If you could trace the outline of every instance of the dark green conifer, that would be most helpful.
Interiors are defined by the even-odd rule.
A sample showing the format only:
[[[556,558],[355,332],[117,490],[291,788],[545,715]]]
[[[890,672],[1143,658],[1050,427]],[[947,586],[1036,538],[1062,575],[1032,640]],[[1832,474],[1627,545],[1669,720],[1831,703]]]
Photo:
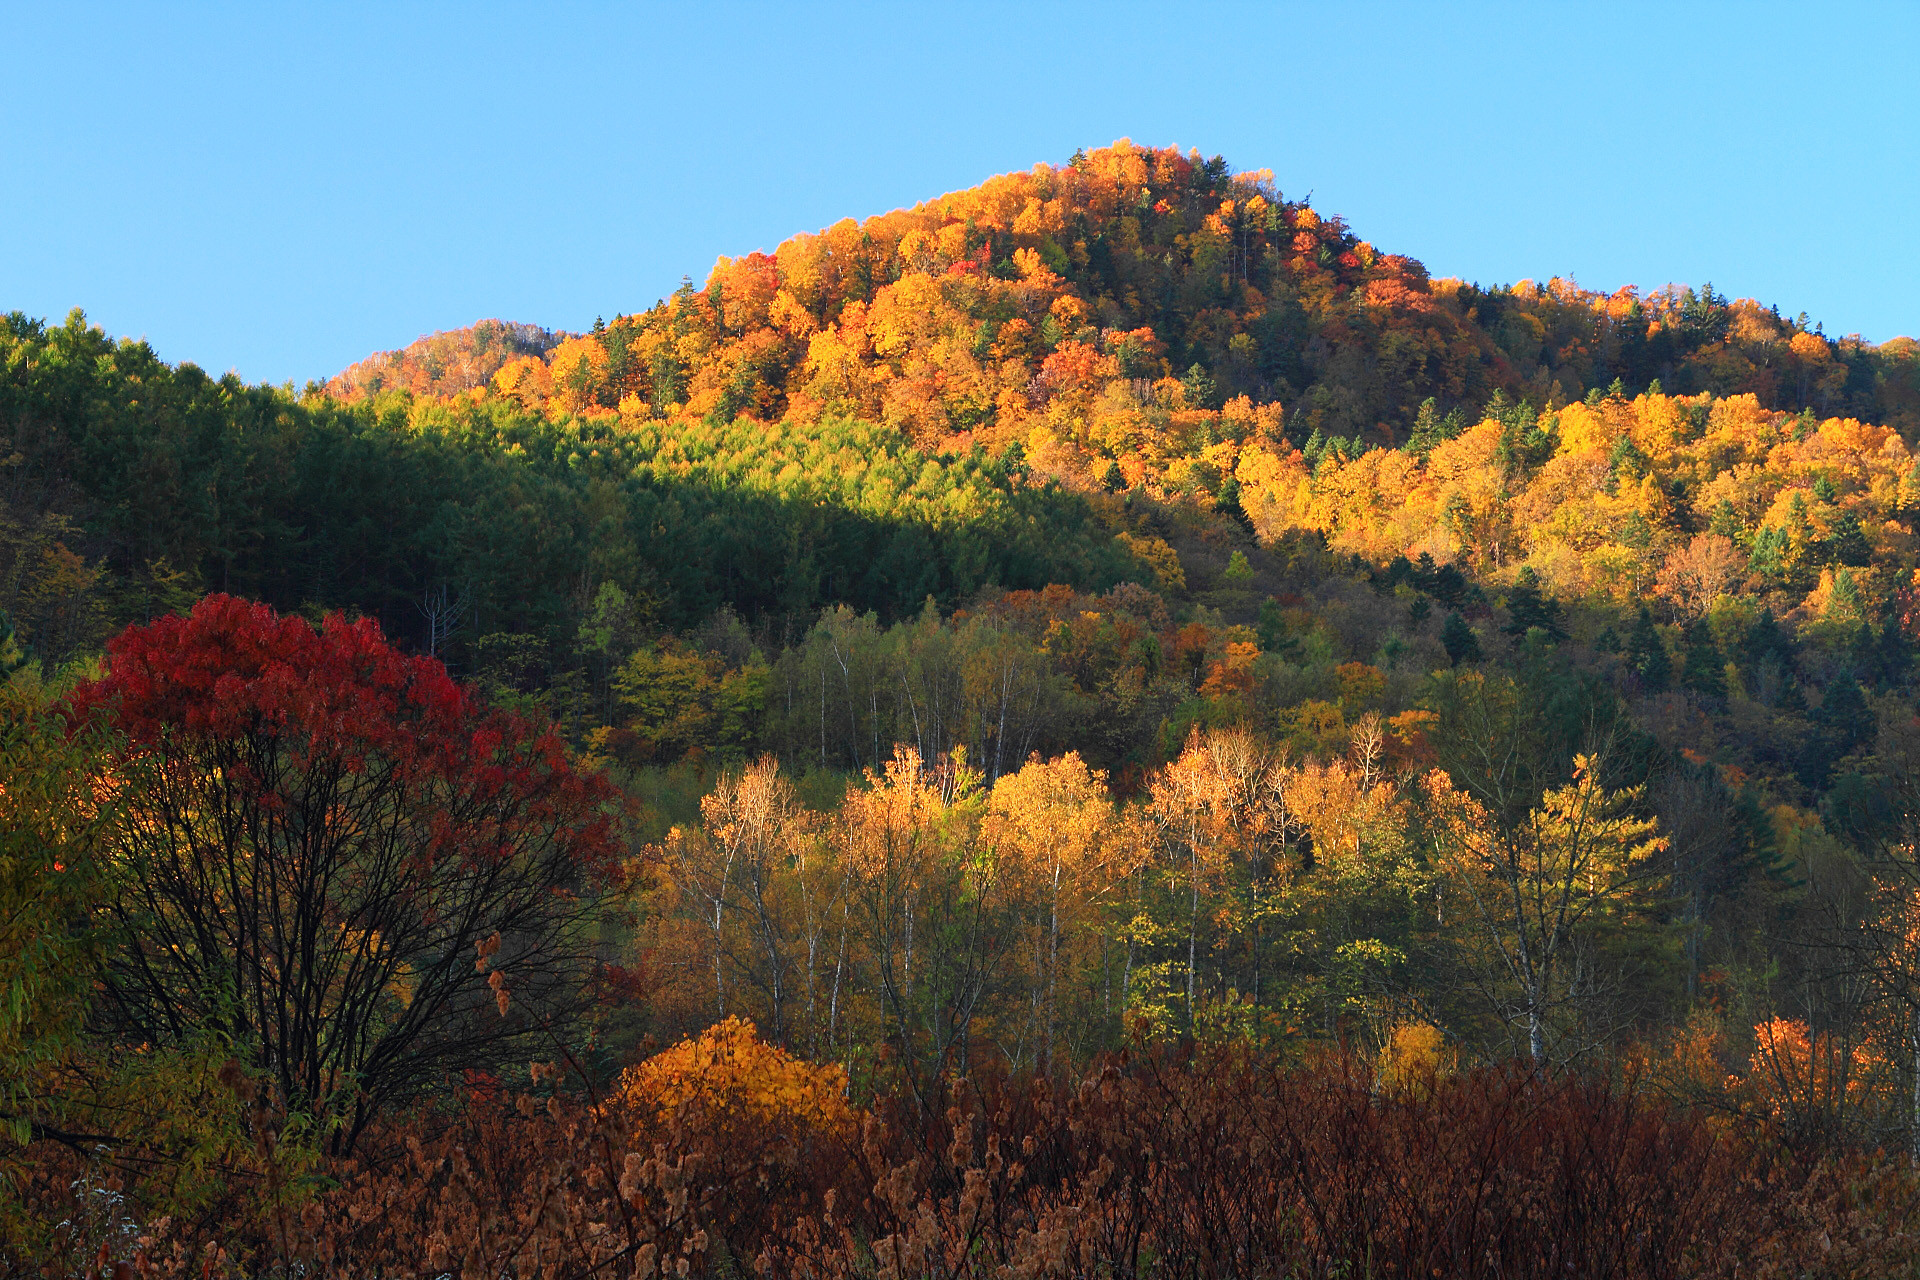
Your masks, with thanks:
[[[1714,698],[1724,698],[1727,692],[1724,676],[1724,662],[1705,621],[1697,619],[1687,627],[1684,636],[1684,662],[1681,681],[1685,687]]]
[[[1883,623],[1877,646],[1877,658],[1882,678],[1889,686],[1898,686],[1905,681],[1913,661],[1913,646],[1897,616],[1890,613]]]
[[[1562,621],[1563,613],[1558,603],[1540,591],[1537,576],[1529,566],[1520,571],[1508,598],[1509,623],[1504,629],[1509,635],[1524,636],[1530,629],[1539,628],[1553,641],[1563,641],[1568,637]]]
[[[1481,655],[1477,635],[1458,611],[1449,614],[1443,629],[1441,640],[1450,661],[1455,666],[1479,661]]]
[[[1872,557],[1872,548],[1865,535],[1858,517],[1851,512],[1843,512],[1834,522],[1828,541],[1828,554],[1832,559],[1845,566],[1860,567],[1868,565]]]
[[[1671,662],[1648,608],[1642,605],[1626,645],[1627,664],[1639,677],[1644,688],[1651,692],[1662,692],[1669,686],[1671,679]]]
[[[1270,597],[1260,606],[1255,628],[1257,639],[1261,649],[1266,652],[1279,652],[1295,646],[1298,642],[1285,636],[1286,627],[1281,608],[1274,598]]]

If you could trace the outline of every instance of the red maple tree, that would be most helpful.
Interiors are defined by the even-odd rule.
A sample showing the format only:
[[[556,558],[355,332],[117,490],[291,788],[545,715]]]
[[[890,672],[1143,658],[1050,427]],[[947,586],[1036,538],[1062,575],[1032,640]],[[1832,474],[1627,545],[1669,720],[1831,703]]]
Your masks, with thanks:
[[[115,836],[121,879],[111,905],[129,940],[109,968],[107,1005],[128,1039],[171,1044],[210,1034],[224,1037],[276,1082],[291,1107],[338,1121],[346,1145],[380,1106],[404,1098],[448,1072],[523,1057],[530,1037],[549,1035],[576,1009],[591,956],[586,931],[598,893],[618,868],[613,787],[574,766],[557,735],[468,697],[437,660],[400,653],[370,620],[329,616],[320,627],[243,600],[215,594],[190,614],[127,630],[110,643],[107,675],[73,692],[66,707],[75,721],[99,716],[124,735],[125,816]]]

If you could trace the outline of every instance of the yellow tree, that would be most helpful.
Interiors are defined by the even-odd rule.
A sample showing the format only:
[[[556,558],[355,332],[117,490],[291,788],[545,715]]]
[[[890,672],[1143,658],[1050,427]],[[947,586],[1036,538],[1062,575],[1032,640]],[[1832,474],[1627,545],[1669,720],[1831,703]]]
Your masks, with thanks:
[[[1576,960],[1602,925],[1620,926],[1641,907],[1665,878],[1654,856],[1666,849],[1667,840],[1654,834],[1656,822],[1633,815],[1642,789],[1607,790],[1602,786],[1596,759],[1580,754],[1571,784],[1546,794],[1524,822],[1503,828],[1471,797],[1455,788],[1438,769],[1427,776],[1441,874],[1456,899],[1469,903],[1475,927],[1491,963],[1489,992],[1499,1010],[1526,1026],[1529,1055],[1537,1064],[1547,1061],[1549,1026],[1580,994]]]
[[[767,1035],[774,1044],[787,1043],[795,935],[811,923],[803,900],[801,922],[792,920],[791,867],[802,854],[809,823],[789,781],[780,775],[777,760],[765,755],[744,770],[723,775],[700,806],[713,854],[709,864],[723,870],[695,882],[716,886],[711,902],[715,915],[716,946],[726,942],[721,927],[730,878],[750,936],[745,945],[732,947],[738,972],[762,995]]]
[[[1133,874],[1139,841],[1129,839],[1117,819],[1102,772],[1089,770],[1076,752],[1048,761],[1035,757],[1017,772],[1000,777],[989,795],[982,836],[1000,864],[999,873],[1017,900],[1034,904],[1027,949],[1033,963],[1029,992],[1029,1022],[1035,1024],[1035,1061],[1045,1071],[1055,1065],[1063,945],[1070,950],[1074,934],[1110,891]]]
[[[980,776],[961,759],[948,758],[929,768],[916,749],[900,745],[882,773],[866,772],[865,785],[850,790],[829,832],[850,874],[849,897],[865,932],[864,951],[879,1001],[883,1038],[894,1043],[914,1085],[923,1069],[966,1068],[973,1026],[1005,960],[1002,932],[1004,906],[995,860],[974,841],[982,801]]]
[[[1370,712],[1353,728],[1348,758],[1308,763],[1286,776],[1284,797],[1288,822],[1303,832],[1302,847],[1310,852],[1287,883],[1286,899],[1295,955],[1312,962],[1321,982],[1329,1035],[1343,1015],[1358,1012],[1383,1033],[1394,1003],[1377,999],[1386,970],[1405,958],[1404,935],[1409,904],[1424,883],[1408,840],[1408,807],[1397,783],[1384,774],[1384,737],[1378,717]],[[1374,999],[1361,997],[1371,987]]]
[[[710,1018],[742,1013],[755,1019],[770,1041],[786,1047],[802,1037],[815,1052],[828,1048],[837,1038],[849,971],[858,958],[849,952],[848,872],[818,817],[804,808],[774,757],[764,756],[744,768],[722,773],[701,803],[702,823],[697,829],[674,829],[658,849],[659,863],[672,887],[674,904],[659,921],[683,940],[666,944],[665,953],[687,957],[692,971],[705,970],[699,1000]]]
[[[1224,881],[1237,856],[1262,860],[1270,843],[1284,838],[1287,816],[1283,794],[1288,773],[1267,743],[1243,728],[1203,731],[1195,728],[1180,756],[1157,774],[1150,785],[1147,814],[1154,827],[1170,881],[1183,889],[1187,901],[1185,1005],[1188,1028],[1194,1025],[1202,900]]]

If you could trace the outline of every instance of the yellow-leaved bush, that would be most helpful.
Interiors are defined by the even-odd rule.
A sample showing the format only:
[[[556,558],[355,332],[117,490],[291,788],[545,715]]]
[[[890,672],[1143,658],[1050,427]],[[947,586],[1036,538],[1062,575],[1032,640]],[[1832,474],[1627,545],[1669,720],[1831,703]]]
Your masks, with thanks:
[[[732,1015],[693,1038],[687,1039],[626,1070],[620,1079],[616,1098],[627,1107],[651,1111],[665,1122],[680,1117],[706,1123],[743,1121],[797,1136],[807,1134],[840,1140],[852,1135],[856,1114],[847,1101],[848,1072],[838,1063],[810,1063],[760,1039],[754,1023]]]
[[[1447,1046],[1441,1029],[1424,1021],[1408,1020],[1394,1024],[1381,1049],[1376,1068],[1376,1087],[1383,1093],[1423,1093],[1430,1091],[1434,1082],[1452,1070],[1453,1054]]]

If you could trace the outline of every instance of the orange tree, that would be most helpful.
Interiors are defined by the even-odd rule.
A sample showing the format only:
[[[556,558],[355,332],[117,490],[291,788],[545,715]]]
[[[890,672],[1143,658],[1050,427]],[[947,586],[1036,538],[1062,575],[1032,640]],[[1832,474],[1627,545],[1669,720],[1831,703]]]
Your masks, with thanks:
[[[433,659],[402,655],[371,621],[332,616],[320,627],[229,596],[210,596],[186,616],[129,629],[111,642],[106,675],[75,690],[66,706],[76,724],[102,717],[124,736],[125,801],[108,843],[119,874],[110,907],[128,940],[106,966],[103,1018],[124,1042],[169,1045],[213,1037],[227,1040],[287,1101],[350,1145],[378,1107],[414,1094],[449,1071],[501,1062],[572,1012],[589,955],[583,933],[597,892],[617,864],[610,786],[573,766],[556,735],[471,700]]]

